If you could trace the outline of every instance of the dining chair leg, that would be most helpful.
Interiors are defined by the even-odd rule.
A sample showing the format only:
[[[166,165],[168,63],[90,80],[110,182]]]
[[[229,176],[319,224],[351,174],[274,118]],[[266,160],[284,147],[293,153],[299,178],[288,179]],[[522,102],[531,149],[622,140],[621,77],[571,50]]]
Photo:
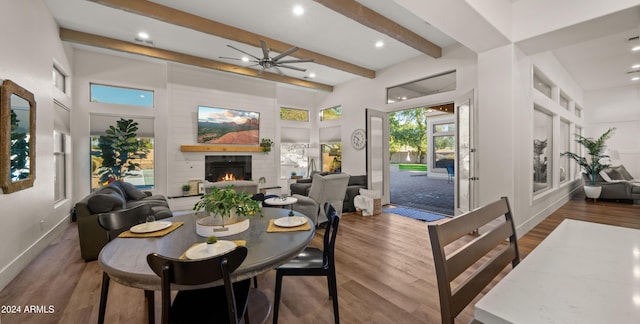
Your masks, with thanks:
[[[332,274],[327,278],[331,277],[330,281],[331,283],[331,287],[330,292],[332,296],[332,300],[335,324],[339,324],[339,306],[338,301],[337,284],[336,280],[335,269],[333,269]]]
[[[107,302],[110,279],[110,278],[107,274],[103,272],[101,291],[100,299],[99,310],[98,324],[103,324],[104,322],[106,310],[106,306]]]
[[[150,290],[145,290],[145,297],[147,301],[148,319],[148,323],[150,324],[154,324],[155,322],[155,300],[154,291]]]
[[[279,307],[281,291],[282,281],[282,275],[276,271],[276,285],[274,295],[274,305],[273,320],[273,324],[277,324],[278,320]]]

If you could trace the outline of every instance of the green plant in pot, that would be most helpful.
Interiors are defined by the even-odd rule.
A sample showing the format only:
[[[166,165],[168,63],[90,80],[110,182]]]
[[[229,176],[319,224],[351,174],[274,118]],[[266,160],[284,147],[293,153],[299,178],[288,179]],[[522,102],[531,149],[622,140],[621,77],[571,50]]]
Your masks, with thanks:
[[[102,159],[102,163],[98,170],[100,177],[100,182],[103,183],[122,179],[127,171],[140,170],[140,164],[136,162],[146,158],[149,152],[149,139],[142,139],[137,137],[138,123],[131,119],[120,118],[116,123],[116,125],[112,125],[105,131],[105,135],[100,136],[97,143],[98,149],[97,156]]]
[[[188,196],[191,189],[191,186],[187,184],[183,184],[185,185],[182,185],[182,192],[183,196]]]
[[[224,228],[225,224],[231,224],[237,222],[237,216],[248,217],[255,215],[261,211],[261,202],[252,199],[252,195],[244,192],[237,192],[231,185],[224,188],[212,187],[210,192],[203,195],[195,205],[193,209],[197,211],[203,210],[209,213],[211,217],[208,217],[202,220],[208,225],[221,226]]]
[[[589,181],[585,185],[585,193],[587,197],[595,199],[598,198],[601,192],[601,187],[596,186],[596,178],[601,171],[607,168],[610,165],[604,161],[610,156],[604,154],[606,147],[606,142],[613,134],[615,128],[611,128],[596,139],[585,137],[579,134],[574,134],[576,143],[580,144],[586,151],[588,157],[584,157],[572,152],[567,152],[561,153],[561,156],[567,156],[577,162],[581,167],[587,176]]]
[[[271,150],[271,146],[273,145],[273,141],[271,139],[267,138],[262,138],[260,142],[260,147],[261,147],[263,152],[270,152]]]

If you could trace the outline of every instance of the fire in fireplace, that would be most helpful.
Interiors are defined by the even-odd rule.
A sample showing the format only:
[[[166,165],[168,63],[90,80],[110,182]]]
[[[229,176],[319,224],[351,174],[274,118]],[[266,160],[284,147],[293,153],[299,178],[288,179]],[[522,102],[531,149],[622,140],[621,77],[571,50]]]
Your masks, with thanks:
[[[205,156],[205,179],[210,182],[240,180],[248,180],[252,179],[252,169],[251,156],[235,155],[231,156],[225,155],[219,155],[215,156]]]

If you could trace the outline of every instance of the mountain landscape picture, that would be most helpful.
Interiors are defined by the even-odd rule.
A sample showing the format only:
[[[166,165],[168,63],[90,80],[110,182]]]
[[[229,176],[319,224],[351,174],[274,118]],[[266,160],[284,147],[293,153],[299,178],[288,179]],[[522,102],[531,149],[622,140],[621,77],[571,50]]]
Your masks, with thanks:
[[[198,111],[198,131],[197,142],[207,144],[252,144],[257,145],[259,142],[259,112],[253,112],[229,109],[199,106]]]

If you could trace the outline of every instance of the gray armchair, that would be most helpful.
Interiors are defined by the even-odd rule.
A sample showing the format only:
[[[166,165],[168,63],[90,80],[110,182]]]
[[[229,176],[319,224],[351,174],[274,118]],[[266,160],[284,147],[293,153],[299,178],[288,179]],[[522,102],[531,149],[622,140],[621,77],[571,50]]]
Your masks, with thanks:
[[[350,176],[347,174],[332,174],[324,176],[315,173],[308,197],[297,194],[291,195],[299,200],[293,205],[293,209],[304,214],[313,220],[316,226],[321,223],[327,221],[323,205],[328,201],[337,211],[341,212]]]

